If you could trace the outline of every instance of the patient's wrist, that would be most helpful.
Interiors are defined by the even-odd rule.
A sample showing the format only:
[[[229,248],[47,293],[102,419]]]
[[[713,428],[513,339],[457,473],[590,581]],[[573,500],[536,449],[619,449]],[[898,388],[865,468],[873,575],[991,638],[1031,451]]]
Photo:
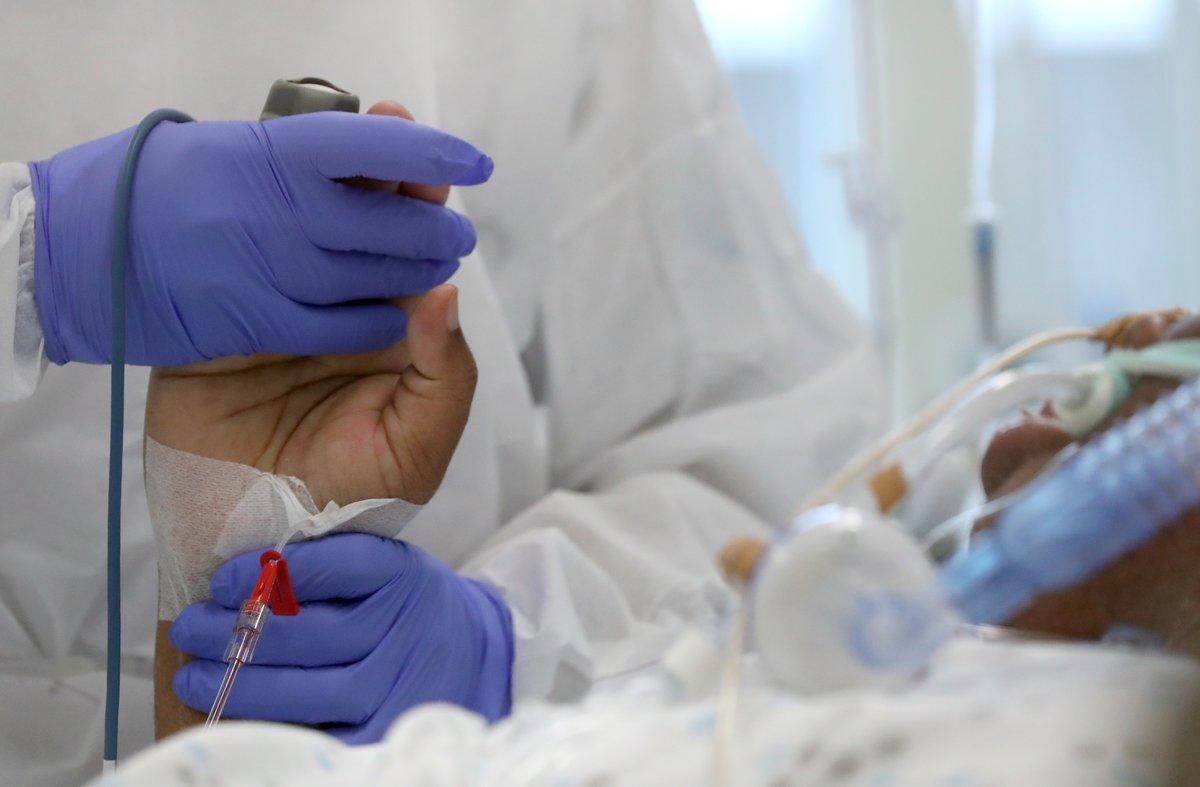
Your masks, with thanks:
[[[159,595],[155,661],[155,731],[160,738],[204,721],[202,715],[182,704],[174,694],[171,683],[176,672],[189,658],[173,647],[166,636],[170,624],[187,605],[210,598],[209,584],[213,573],[226,560],[247,551],[273,547],[299,524],[301,538],[335,530],[356,530],[388,537],[396,535],[423,507],[396,498],[365,501],[318,510],[303,480],[267,473],[242,464],[212,459],[172,448],[146,436],[144,454],[147,499],[158,550]]]

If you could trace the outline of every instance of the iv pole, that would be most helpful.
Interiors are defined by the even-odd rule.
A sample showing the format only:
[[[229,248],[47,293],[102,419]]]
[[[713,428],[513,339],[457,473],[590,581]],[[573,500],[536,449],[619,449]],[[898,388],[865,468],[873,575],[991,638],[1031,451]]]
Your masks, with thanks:
[[[876,0],[855,0],[851,10],[855,103],[858,137],[857,151],[833,158],[842,178],[848,214],[865,237],[870,306],[876,346],[883,365],[884,379],[890,389],[894,382],[896,317],[890,241],[897,225],[896,211],[883,168],[883,107],[880,90],[878,39],[879,23]]]
[[[970,171],[970,200],[967,217],[971,227],[973,260],[976,272],[980,327],[981,353],[985,358],[994,355],[999,345],[995,261],[995,206],[992,200],[992,169],[994,150],[996,99],[996,77],[994,27],[995,15],[994,0],[973,0],[970,7],[970,31],[974,85],[973,118]]]

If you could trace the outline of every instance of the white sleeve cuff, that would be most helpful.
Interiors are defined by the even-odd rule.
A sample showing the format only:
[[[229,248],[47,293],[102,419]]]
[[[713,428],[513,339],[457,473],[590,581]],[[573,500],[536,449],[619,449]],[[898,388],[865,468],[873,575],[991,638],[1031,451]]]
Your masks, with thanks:
[[[43,346],[43,337],[34,296],[34,233],[35,207],[29,168],[23,163],[1,163],[0,168],[0,401],[13,401],[31,395],[47,364]]]

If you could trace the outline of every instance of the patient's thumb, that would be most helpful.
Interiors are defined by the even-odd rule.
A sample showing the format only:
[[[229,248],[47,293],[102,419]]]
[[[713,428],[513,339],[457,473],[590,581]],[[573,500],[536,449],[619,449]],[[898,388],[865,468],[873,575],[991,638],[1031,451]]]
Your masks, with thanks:
[[[447,284],[435,288],[420,298],[409,318],[407,340],[411,362],[403,374],[403,387],[408,395],[403,407],[413,409],[414,425],[419,421],[422,430],[452,442],[448,449],[451,453],[465,425],[474,393],[477,377],[476,364],[459,323],[457,287]]]

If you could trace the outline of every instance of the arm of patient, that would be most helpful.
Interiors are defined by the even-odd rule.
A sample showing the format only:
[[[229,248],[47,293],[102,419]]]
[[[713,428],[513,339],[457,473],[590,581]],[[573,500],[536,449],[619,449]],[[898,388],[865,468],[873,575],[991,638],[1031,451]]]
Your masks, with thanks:
[[[170,680],[185,659],[167,640],[168,623],[189,603],[208,597],[208,580],[222,561],[242,552],[271,546],[292,520],[283,501],[313,514],[332,502],[344,505],[373,498],[398,502],[356,515],[352,529],[392,536],[438,488],[466,424],[478,372],[458,321],[457,290],[444,284],[424,294],[396,301],[410,315],[406,340],[384,350],[356,355],[315,357],[252,356],[153,371],[147,397],[145,457],[148,501],[159,553],[160,600],[155,672],[156,734],[161,737],[200,720],[175,697]],[[371,183],[401,195],[441,203],[447,199],[448,187]],[[413,119],[401,105],[382,101],[369,111]]]
[[[208,458],[170,448],[147,436],[145,450],[147,498],[153,521],[159,556],[159,593],[155,677],[155,729],[159,738],[199,722],[203,717],[181,704],[172,689],[172,678],[188,659],[168,639],[169,625],[188,606],[210,597],[209,582],[214,573],[229,557],[248,552],[253,556],[289,535],[289,523],[304,522],[303,535],[318,535],[331,530],[352,530],[392,537],[420,510],[420,506],[400,499],[365,500],[342,508],[333,503],[319,512],[306,485],[301,479],[264,472],[247,465]]]
[[[207,580],[222,561],[246,550],[271,546],[296,519],[297,508],[313,514],[331,503],[346,504],[375,499],[397,499],[400,503],[360,513],[353,522],[354,529],[393,535],[410,517],[395,508],[426,503],[439,486],[466,422],[475,385],[475,366],[462,332],[457,329],[456,291],[447,284],[422,297],[411,309],[408,338],[398,346],[359,357],[239,359],[153,373],[148,393],[146,456],[147,497],[160,556],[160,621],[169,621],[188,603],[207,597]],[[156,701],[161,735],[179,727],[166,708],[176,703],[168,684],[179,659],[166,642],[161,622],[156,672]],[[195,720],[185,714],[179,723]]]

